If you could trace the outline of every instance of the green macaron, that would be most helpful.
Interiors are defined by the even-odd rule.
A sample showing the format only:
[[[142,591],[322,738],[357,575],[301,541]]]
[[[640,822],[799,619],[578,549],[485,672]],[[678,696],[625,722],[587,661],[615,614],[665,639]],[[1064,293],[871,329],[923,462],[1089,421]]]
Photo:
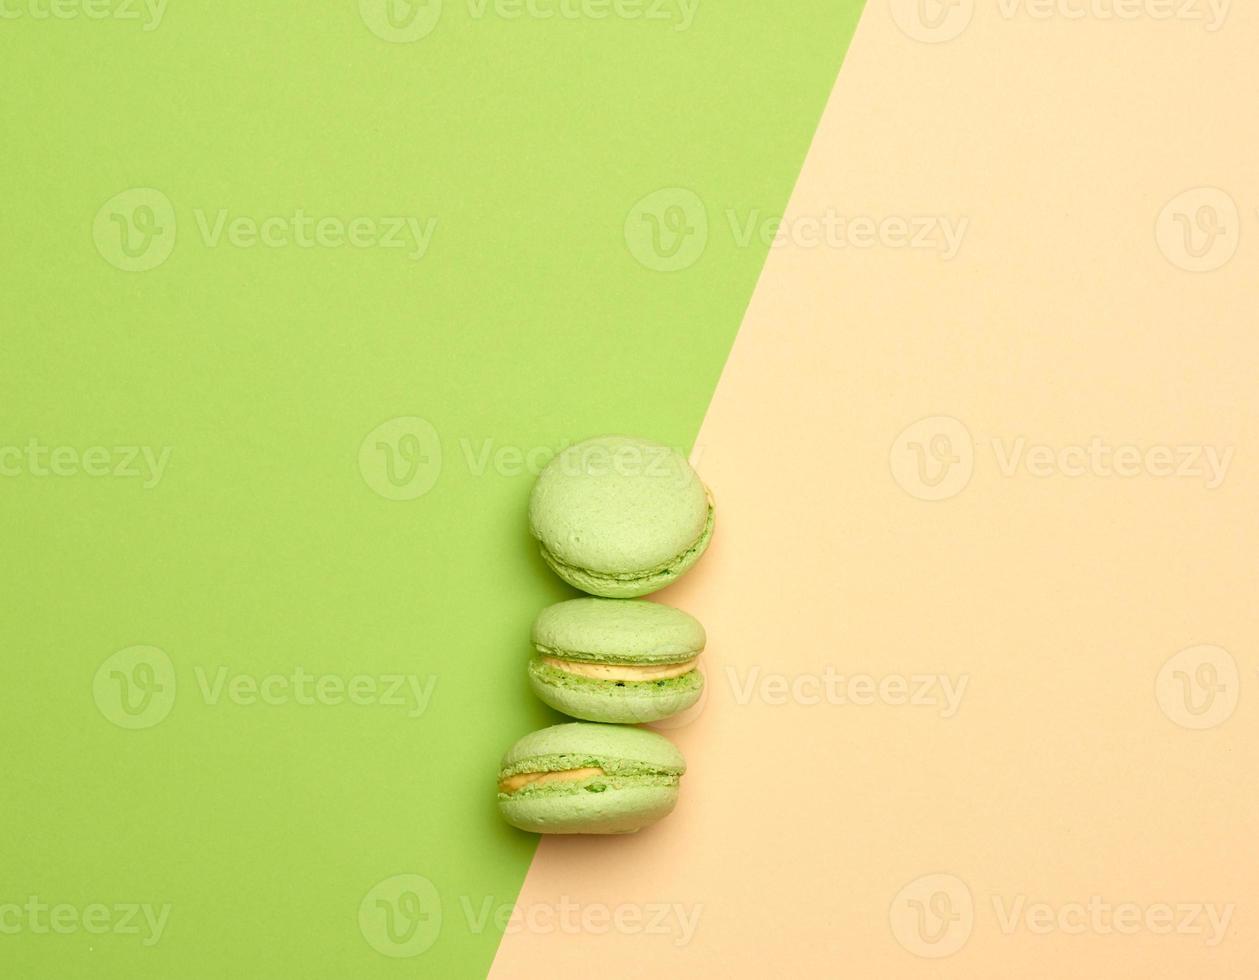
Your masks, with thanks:
[[[534,691],[545,704],[573,717],[598,722],[643,723],[661,720],[692,706],[701,697],[704,681],[696,662],[707,641],[703,626],[693,617],[679,609],[646,600],[582,598],[560,602],[541,611],[534,624],[532,638],[536,653],[529,663],[529,680]]]
[[[504,755],[499,774],[498,805],[505,820],[515,828],[538,833],[579,834],[619,834],[636,832],[666,816],[676,805],[680,778],[685,771],[685,760],[676,747],[664,737],[645,729],[577,722],[550,727],[524,736]]]
[[[707,549],[713,530],[714,516],[711,496],[685,458],[673,449],[651,441],[623,436],[601,436],[570,446],[555,457],[540,474],[529,501],[530,532],[539,540],[543,559],[565,582],[594,595],[621,599],[645,595],[667,586],[690,568]]]

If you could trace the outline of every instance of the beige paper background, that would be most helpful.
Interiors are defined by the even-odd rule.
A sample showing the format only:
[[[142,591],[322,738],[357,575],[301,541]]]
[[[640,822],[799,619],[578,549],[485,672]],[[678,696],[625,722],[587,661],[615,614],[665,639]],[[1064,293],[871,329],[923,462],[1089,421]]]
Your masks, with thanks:
[[[1183,20],[1003,16],[998,1],[978,4],[958,37],[926,44],[898,28],[913,6],[871,0],[792,198],[787,224],[827,214],[968,220],[963,246],[952,261],[924,248],[783,245],[773,250],[697,443],[697,465],[718,496],[719,526],[712,552],[681,585],[657,597],[695,612],[710,630],[706,708],[670,732],[691,761],[679,809],[664,823],[631,839],[543,839],[491,974],[496,977],[1210,978],[1259,976],[1259,763],[1258,472],[1259,286],[1259,8],[1235,3],[1220,31]],[[1224,482],[1209,490],[1207,477],[1075,473],[1079,453],[1048,463],[1049,476],[1001,472],[1003,454],[1017,443],[1085,447],[1095,435],[1111,446],[1232,448]],[[828,669],[878,678],[944,674],[967,685],[955,716],[930,705],[773,703],[775,690],[739,702],[748,680],[821,674]],[[1159,905],[1233,906],[1220,943],[1207,936],[1166,925]],[[1096,897],[1154,912],[1129,935],[1081,921],[1071,907]],[[1043,935],[1001,919],[1021,901],[1067,913]],[[565,905],[646,916],[562,929],[548,912]],[[699,923],[685,943],[673,910],[649,933],[645,922],[675,903]],[[927,452],[927,481],[917,482],[918,452]]]

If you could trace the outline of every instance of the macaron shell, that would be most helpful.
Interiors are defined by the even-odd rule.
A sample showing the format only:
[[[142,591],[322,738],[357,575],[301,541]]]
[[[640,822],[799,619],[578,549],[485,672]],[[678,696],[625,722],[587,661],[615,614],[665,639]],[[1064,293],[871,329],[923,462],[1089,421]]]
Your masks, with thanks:
[[[596,571],[566,564],[548,551],[544,543],[540,551],[547,565],[563,580],[574,587],[595,596],[624,599],[641,597],[660,590],[670,585],[689,570],[702,556],[710,543],[714,526],[713,511],[710,510],[701,536],[690,548],[665,567],[632,575],[618,575]]]
[[[619,687],[605,682],[593,682],[575,678],[562,684],[550,683],[532,668],[528,677],[535,694],[547,705],[569,716],[594,722],[640,724],[662,720],[689,708],[701,698],[703,686],[702,676],[695,672],[700,683],[690,686],[629,683]]]
[[[540,651],[571,658],[596,662],[641,663],[668,663],[688,660],[702,652],[706,644],[706,633],[700,622],[682,610],[654,602],[625,599],[578,598],[557,603],[542,610],[535,621],[532,632],[533,643]]]
[[[605,758],[628,760],[665,772],[680,774],[685,772],[686,764],[681,752],[665,737],[645,729],[581,722],[570,722],[535,731],[521,738],[505,754],[501,763],[501,770],[508,770],[532,758],[547,756],[582,756],[594,759]]]
[[[682,454],[658,443],[622,436],[603,436],[581,442],[562,451],[541,473],[530,497],[530,528],[557,569],[569,569],[571,577],[590,576],[593,584],[616,575],[644,576],[669,575],[670,567],[700,543],[710,522],[710,502],[706,489]],[[649,583],[638,586],[604,586],[619,595],[647,594],[633,589]]]
[[[565,834],[620,834],[636,832],[668,815],[675,808],[679,789],[675,786],[630,787],[599,793],[567,794],[563,795],[537,794],[499,800],[500,811],[509,824],[522,830],[538,833]]]

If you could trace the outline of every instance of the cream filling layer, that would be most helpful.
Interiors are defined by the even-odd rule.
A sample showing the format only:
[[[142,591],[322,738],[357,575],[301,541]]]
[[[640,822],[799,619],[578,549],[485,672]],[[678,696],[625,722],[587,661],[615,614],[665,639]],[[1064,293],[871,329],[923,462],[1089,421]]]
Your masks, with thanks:
[[[593,679],[617,681],[649,681],[666,679],[683,675],[695,669],[699,657],[680,663],[656,665],[602,664],[565,660],[549,656],[541,656],[540,660],[547,665],[575,675]]]
[[[514,793],[526,786],[538,786],[558,782],[582,780],[604,774],[604,770],[598,767],[586,767],[576,769],[551,772],[541,772],[521,773],[502,779],[499,783],[499,791],[508,794]]]

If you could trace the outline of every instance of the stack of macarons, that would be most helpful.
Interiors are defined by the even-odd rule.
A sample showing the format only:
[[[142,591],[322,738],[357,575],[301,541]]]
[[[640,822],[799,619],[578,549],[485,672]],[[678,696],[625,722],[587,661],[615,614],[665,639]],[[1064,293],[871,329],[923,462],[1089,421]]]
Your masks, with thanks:
[[[539,698],[551,707],[582,721],[554,726],[523,737],[504,756],[499,773],[498,804],[508,824],[538,833],[632,833],[666,816],[674,807],[686,760],[662,735],[630,725],[663,720],[696,704],[704,685],[696,662],[707,641],[703,625],[684,611],[638,598],[670,585],[695,564],[710,543],[714,520],[712,497],[681,453],[649,440],[607,435],[577,443],[557,455],[538,477],[529,505],[530,528],[546,564],[565,581],[590,595],[554,604],[541,612],[532,627],[535,653],[528,666],[529,682]]]

